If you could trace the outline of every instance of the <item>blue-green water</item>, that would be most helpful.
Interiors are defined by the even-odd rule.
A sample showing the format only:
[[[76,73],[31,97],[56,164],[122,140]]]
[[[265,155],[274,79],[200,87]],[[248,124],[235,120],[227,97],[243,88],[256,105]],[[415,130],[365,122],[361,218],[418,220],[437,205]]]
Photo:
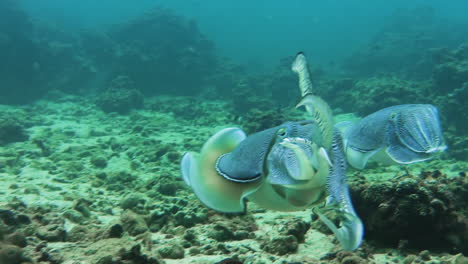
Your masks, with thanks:
[[[448,30],[452,31],[451,27],[467,23],[466,12],[468,8],[465,1],[451,1],[447,3],[439,1],[355,1],[303,1],[297,0],[289,2],[277,1],[258,1],[254,2],[245,0],[232,2],[220,1],[190,1],[176,0],[156,1],[148,0],[140,1],[136,4],[111,1],[81,1],[77,3],[72,1],[45,0],[47,1],[21,1],[29,13],[35,17],[58,24],[65,29],[74,31],[83,28],[101,28],[139,16],[152,8],[160,6],[174,9],[176,13],[196,20],[202,32],[215,42],[221,56],[227,56],[237,62],[247,65],[250,70],[270,68],[280,59],[302,50],[314,56],[314,61],[324,64],[342,59],[355,49],[369,41],[376,32],[401,14],[401,9],[411,9],[421,7],[431,8],[435,18],[427,23],[440,23]]]
[[[0,264],[53,263],[139,264],[144,263],[424,263],[467,263],[468,248],[468,104],[468,1],[354,1],[262,1],[142,0],[138,1],[0,0]],[[344,225],[336,236],[328,227],[338,222]],[[294,107],[302,100],[307,110]]]

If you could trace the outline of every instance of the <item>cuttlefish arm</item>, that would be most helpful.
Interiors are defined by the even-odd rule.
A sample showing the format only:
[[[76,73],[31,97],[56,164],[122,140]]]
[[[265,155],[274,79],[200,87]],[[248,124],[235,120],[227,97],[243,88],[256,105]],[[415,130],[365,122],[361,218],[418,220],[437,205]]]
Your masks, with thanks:
[[[364,227],[361,220],[354,210],[350,196],[349,189],[347,182],[346,171],[346,161],[342,143],[341,133],[336,128],[333,137],[332,151],[333,157],[333,166],[328,177],[327,186],[329,196],[327,200],[327,206],[322,209],[318,209],[314,210],[325,225],[330,228],[337,238],[344,250],[354,250],[358,248],[362,242],[364,231]],[[338,227],[323,213],[330,210],[334,210],[338,215],[340,220],[340,224]]]

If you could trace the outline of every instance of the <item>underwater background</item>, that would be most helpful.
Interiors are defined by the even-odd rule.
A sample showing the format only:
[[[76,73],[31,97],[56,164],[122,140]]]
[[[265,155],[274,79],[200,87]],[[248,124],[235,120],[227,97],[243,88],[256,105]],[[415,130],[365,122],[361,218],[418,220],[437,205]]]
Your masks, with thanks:
[[[287,1],[142,0],[136,1],[0,0],[0,264],[39,263],[141,264],[146,263],[468,263],[468,159],[468,2],[460,0],[446,1],[356,1]],[[301,50],[308,55],[315,90],[331,107],[336,120],[357,119],[388,106],[411,103],[432,104],[438,107],[448,150],[431,161],[405,166],[386,166],[373,162],[364,170],[347,169],[354,207],[365,225],[364,244],[354,252],[343,251],[331,232],[307,210],[296,212],[275,212],[252,206],[246,214],[224,214],[209,209],[201,203],[180,177],[180,161],[185,151],[198,151],[211,135],[223,128],[237,126],[248,134],[305,117],[295,106],[300,99],[297,78],[290,69],[294,55]]]

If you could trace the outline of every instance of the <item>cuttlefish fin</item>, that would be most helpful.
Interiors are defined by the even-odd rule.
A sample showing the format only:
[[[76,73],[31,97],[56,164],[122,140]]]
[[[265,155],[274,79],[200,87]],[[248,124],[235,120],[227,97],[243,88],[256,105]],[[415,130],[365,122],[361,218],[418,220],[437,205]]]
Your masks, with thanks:
[[[346,157],[348,161],[349,164],[353,167],[360,170],[364,169],[366,165],[370,158],[371,158],[376,154],[382,150],[382,148],[379,148],[374,150],[362,152],[363,151],[356,150],[351,147],[347,147],[346,150]]]
[[[362,222],[354,210],[350,196],[346,175],[346,161],[344,155],[341,135],[338,129],[335,129],[333,137],[332,151],[333,155],[333,166],[330,172],[327,184],[329,196],[326,207],[321,210],[316,208],[315,212],[323,223],[334,233],[344,250],[354,250],[359,247],[362,241],[364,230]],[[338,215],[340,223],[339,228],[323,213],[330,210],[335,211]]]
[[[234,150],[246,137],[245,133],[239,128],[226,128],[213,135],[203,146],[200,154],[190,152],[185,154],[181,161],[181,170],[184,181],[189,185],[200,200],[207,206],[218,211],[232,213],[245,211],[245,203],[244,198],[259,187],[260,182],[246,183],[237,183],[226,179],[217,173],[215,166],[219,157]]]

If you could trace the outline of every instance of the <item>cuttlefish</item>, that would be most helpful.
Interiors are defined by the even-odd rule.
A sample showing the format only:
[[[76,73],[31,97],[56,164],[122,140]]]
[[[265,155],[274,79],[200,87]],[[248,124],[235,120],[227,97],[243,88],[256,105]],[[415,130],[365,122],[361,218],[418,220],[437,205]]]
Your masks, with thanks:
[[[363,169],[369,160],[373,160],[381,162],[385,164],[410,164],[427,160],[432,158],[444,151],[447,147],[444,142],[437,108],[429,104],[405,104],[385,108],[367,116],[355,123],[345,121],[336,125],[342,132],[346,157],[350,165],[358,169]]]
[[[344,249],[353,251],[360,245],[363,235],[363,226],[352,205],[346,180],[346,162],[343,150],[341,132],[333,127],[332,113],[327,103],[313,93],[312,85],[306,59],[303,53],[298,53],[292,65],[292,69],[298,76],[302,99],[298,106],[304,106],[311,115],[311,120],[286,122],[281,125],[258,132],[248,136],[238,127],[226,128],[213,135],[203,146],[200,153],[190,152],[184,155],[181,162],[181,170],[184,181],[189,185],[200,200],[207,206],[218,211],[230,213],[246,211],[247,200],[267,209],[282,211],[295,211],[313,207],[321,220],[334,232]],[[335,210],[338,214],[340,223],[338,227],[324,215],[325,210]],[[325,200],[327,204],[326,209],[319,208]]]

